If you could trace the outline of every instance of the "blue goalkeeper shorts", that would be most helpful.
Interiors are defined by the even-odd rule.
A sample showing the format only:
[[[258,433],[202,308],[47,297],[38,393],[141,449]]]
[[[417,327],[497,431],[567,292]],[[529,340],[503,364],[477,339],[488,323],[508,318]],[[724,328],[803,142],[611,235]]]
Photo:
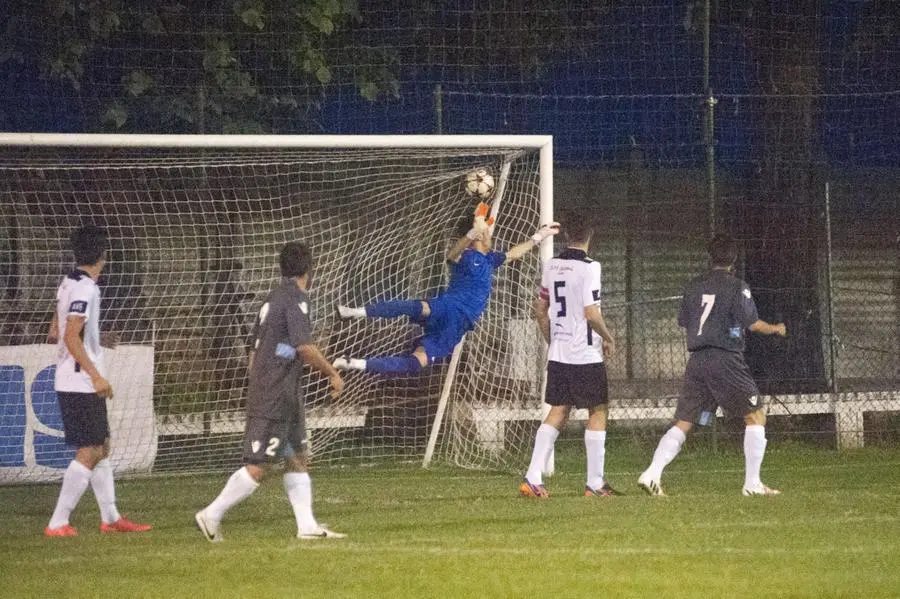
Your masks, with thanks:
[[[424,347],[430,365],[451,355],[454,348],[466,332],[472,329],[474,325],[461,307],[458,302],[445,296],[440,296],[427,300],[431,313],[424,323],[424,335],[416,342],[416,347]]]

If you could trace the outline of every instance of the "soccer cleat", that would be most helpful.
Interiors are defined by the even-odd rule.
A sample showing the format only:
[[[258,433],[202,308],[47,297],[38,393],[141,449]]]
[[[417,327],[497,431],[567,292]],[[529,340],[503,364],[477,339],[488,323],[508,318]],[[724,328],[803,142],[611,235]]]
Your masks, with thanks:
[[[742,496],[778,496],[783,493],[779,490],[770,488],[764,485],[757,486],[759,487],[750,488],[744,487],[742,490]]]
[[[587,485],[585,486],[584,495],[586,497],[594,497],[592,496],[603,497],[620,496],[625,494],[614,489],[606,482],[598,489],[594,489]]]
[[[152,526],[148,524],[135,523],[124,517],[120,517],[118,520],[110,524],[105,523],[101,523],[100,528],[100,533],[110,533],[145,532],[151,530]]]
[[[308,533],[298,532],[297,538],[304,540],[331,539],[341,539],[346,538],[346,534],[336,532],[332,531],[324,526],[320,525],[313,531]]]
[[[78,536],[77,530],[69,524],[66,524],[56,528],[45,527],[44,534],[47,537],[71,537]]]
[[[350,359],[343,357],[334,360],[332,364],[333,367],[338,370],[366,370],[366,360],[362,359]]]
[[[218,543],[223,541],[223,538],[219,529],[219,523],[208,518],[202,510],[195,514],[195,520],[198,527],[208,541],[214,543]]]
[[[520,495],[524,497],[543,498],[549,498],[550,494],[549,493],[543,484],[537,485],[532,484],[526,479],[520,484],[519,489]]]
[[[663,497],[666,496],[661,486],[660,481],[652,479],[642,474],[637,483],[639,487],[646,493],[651,496],[659,496]]]
[[[337,308],[339,315],[342,319],[355,318],[366,318],[365,308],[352,308],[347,306],[339,305],[338,304]]]

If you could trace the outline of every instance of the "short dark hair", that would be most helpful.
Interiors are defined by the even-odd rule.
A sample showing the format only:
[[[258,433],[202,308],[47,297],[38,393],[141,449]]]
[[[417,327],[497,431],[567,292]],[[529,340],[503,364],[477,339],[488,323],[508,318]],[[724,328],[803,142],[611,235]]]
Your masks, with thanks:
[[[737,257],[737,244],[730,236],[723,234],[715,234],[707,245],[707,249],[712,267],[730,267],[735,264]]]
[[[563,232],[568,242],[581,244],[589,242],[593,234],[593,225],[590,219],[585,214],[575,213],[568,216],[563,223]]]
[[[312,254],[310,249],[304,242],[288,242],[281,251],[279,259],[281,274],[284,277],[300,277],[306,275],[312,267]]]
[[[73,232],[71,239],[71,247],[73,252],[76,265],[93,266],[103,258],[105,253],[109,248],[109,242],[106,230],[93,224],[89,224],[81,227]]]

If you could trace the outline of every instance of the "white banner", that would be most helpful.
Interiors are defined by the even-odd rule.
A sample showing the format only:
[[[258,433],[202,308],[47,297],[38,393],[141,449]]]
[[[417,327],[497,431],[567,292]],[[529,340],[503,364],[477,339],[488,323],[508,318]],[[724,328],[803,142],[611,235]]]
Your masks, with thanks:
[[[18,346],[0,347],[0,484],[58,481],[74,455],[74,449],[65,445],[62,423],[54,385],[56,345],[35,344]],[[150,471],[157,453],[157,435],[152,401],[153,387],[154,352],[151,346],[121,345],[114,349],[103,349],[110,381],[115,393],[114,399],[107,401],[111,438],[111,462],[116,473]]]

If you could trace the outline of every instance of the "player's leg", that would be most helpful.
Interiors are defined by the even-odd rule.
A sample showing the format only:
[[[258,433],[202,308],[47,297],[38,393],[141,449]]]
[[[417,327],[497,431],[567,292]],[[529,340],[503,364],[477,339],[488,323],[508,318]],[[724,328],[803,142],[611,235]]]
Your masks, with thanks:
[[[547,366],[547,380],[545,400],[551,407],[550,411],[536,432],[532,456],[523,481],[520,485],[520,494],[529,497],[550,497],[543,483],[542,476],[543,470],[549,456],[553,450],[560,431],[567,421],[571,410],[568,386],[568,381],[561,370],[561,363],[550,361]]]
[[[427,318],[430,314],[430,309],[428,301],[422,300],[391,300],[367,305],[361,308],[353,308],[339,305],[338,310],[341,318],[364,318],[368,317],[391,318],[406,316],[415,321]]]
[[[93,404],[93,400],[106,401],[94,394],[80,393],[58,392],[58,396],[66,443],[76,448],[75,458],[68,466],[64,474],[59,496],[53,513],[45,531],[45,536],[74,536],[78,533],[69,523],[70,516],[90,484],[93,470],[97,464],[103,457],[103,445],[109,433],[107,420],[98,420],[99,412]]]
[[[549,493],[545,488],[542,478],[542,472],[550,454],[553,450],[560,431],[568,419],[570,411],[570,406],[564,405],[552,405],[549,413],[536,432],[532,456],[526,474],[519,488],[521,496],[541,498],[549,497]]]
[[[305,406],[295,403],[293,412],[288,419],[288,425],[285,432],[286,440],[279,455],[285,459],[285,472],[283,476],[284,489],[294,512],[297,526],[297,537],[303,539],[332,538],[342,538],[346,536],[329,530],[317,523],[313,513],[312,485],[308,471],[309,459],[309,442],[305,422]]]
[[[91,485],[100,510],[101,518],[100,533],[125,532],[145,532],[151,530],[152,526],[148,524],[134,522],[119,514],[116,503],[114,478],[113,469],[108,457],[110,453],[110,444],[108,437],[103,447],[102,458],[92,470]]]
[[[605,479],[605,446],[608,417],[608,383],[604,363],[569,366],[570,375],[573,381],[574,405],[579,408],[588,408],[589,416],[585,429],[584,438],[586,454],[586,473],[585,496],[612,496],[621,494],[613,489]]]
[[[691,354],[685,373],[685,378],[681,395],[676,406],[674,425],[668,429],[659,442],[650,465],[639,477],[638,486],[650,495],[659,496],[665,495],[660,482],[665,468],[680,452],[693,423],[705,424],[714,412],[714,400],[705,382],[704,369],[706,361],[699,353]]]
[[[744,415],[745,426],[744,448],[745,458],[745,479],[742,493],[746,496],[769,496],[780,495],[781,491],[770,488],[761,481],[760,472],[767,444],[765,433],[766,414],[764,409],[759,409]]]
[[[425,323],[425,333],[414,352],[410,354],[396,356],[378,356],[366,359],[355,359],[339,358],[332,363],[335,368],[341,370],[364,370],[371,373],[394,375],[415,375],[423,368],[450,355],[467,330],[464,316],[438,298],[429,302],[421,302],[427,309],[427,317]]]
[[[221,542],[220,525],[227,511],[253,494],[268,471],[268,460],[275,457],[282,442],[283,433],[281,432],[284,427],[278,421],[260,418],[248,417],[243,448],[244,466],[232,473],[219,495],[208,505],[195,515],[196,524],[210,542]]]

